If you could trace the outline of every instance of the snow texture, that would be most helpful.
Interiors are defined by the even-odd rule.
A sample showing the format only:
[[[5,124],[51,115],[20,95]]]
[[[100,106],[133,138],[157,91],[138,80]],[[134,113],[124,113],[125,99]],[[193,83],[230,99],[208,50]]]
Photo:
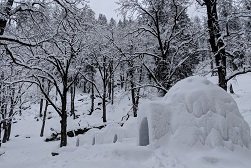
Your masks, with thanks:
[[[80,145],[88,144],[89,145],[106,144],[110,144],[114,143],[121,142],[121,141],[125,136],[124,129],[119,125],[115,123],[114,124],[110,123],[110,124],[106,126],[106,127],[101,130],[97,129],[93,129],[89,131],[85,134],[84,135],[80,135],[81,137]]]
[[[147,138],[149,138],[149,144],[153,143],[160,139],[164,140],[164,142],[173,146],[178,146],[183,145],[191,147],[196,146],[205,146],[213,148],[218,147],[225,147],[233,151],[234,146],[238,146],[248,148],[250,147],[250,128],[239,112],[236,102],[234,100],[229,94],[219,87],[206,79],[201,77],[189,77],[179,82],[171,88],[162,101],[155,101],[142,104],[139,111],[138,124],[138,141],[139,145],[147,145]],[[147,133],[149,133],[149,137],[146,137]],[[146,125],[145,121],[149,122]]]

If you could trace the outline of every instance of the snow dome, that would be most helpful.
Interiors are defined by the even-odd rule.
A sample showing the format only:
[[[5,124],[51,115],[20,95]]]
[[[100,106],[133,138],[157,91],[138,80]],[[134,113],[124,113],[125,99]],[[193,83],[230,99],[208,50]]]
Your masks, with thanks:
[[[221,88],[202,77],[189,77],[179,82],[171,88],[164,98],[160,101],[155,101],[142,104],[139,109],[138,126],[138,139],[139,145],[144,146],[155,142],[161,139],[168,144],[177,145],[184,145],[191,146],[200,145],[213,147],[220,146],[226,147],[232,149],[234,145],[236,145],[249,148],[250,144],[250,129],[248,125],[244,120],[239,111],[236,103],[230,95]]]

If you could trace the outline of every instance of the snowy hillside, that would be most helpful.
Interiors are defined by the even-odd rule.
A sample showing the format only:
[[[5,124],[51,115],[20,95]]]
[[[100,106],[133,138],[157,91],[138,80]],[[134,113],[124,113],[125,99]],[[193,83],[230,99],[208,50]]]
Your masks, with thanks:
[[[202,148],[199,146],[177,146],[168,144],[165,137],[147,146],[138,146],[138,137],[137,120],[131,117],[122,128],[116,123],[121,120],[121,116],[125,115],[128,112],[130,103],[127,96],[123,95],[121,101],[115,103],[114,108],[110,107],[108,115],[115,117],[107,127],[101,130],[94,129],[83,135],[77,137],[69,138],[69,145],[63,148],[59,148],[59,142],[44,142],[44,138],[40,138],[38,134],[41,126],[41,120],[37,121],[34,117],[34,112],[37,112],[38,106],[34,105],[31,109],[25,111],[23,116],[16,119],[17,122],[13,125],[13,130],[10,142],[4,144],[0,151],[0,168],[13,168],[17,167],[22,168],[60,168],[64,167],[69,168],[78,168],[82,167],[95,168],[127,167],[134,168],[174,168],[249,168],[251,164],[251,151],[248,147],[247,141],[249,137],[249,130],[242,119],[243,116],[251,127],[251,103],[249,103],[251,96],[251,89],[248,85],[251,80],[251,74],[245,74],[231,81],[236,94],[232,96],[237,103],[241,116],[238,114],[238,110],[232,99],[229,99],[227,94],[221,94],[221,89],[217,92],[212,91],[204,93],[200,91],[204,89],[205,85],[211,85],[209,88],[217,89],[219,88],[202,80],[203,86],[200,82],[195,86],[191,86],[187,81],[179,83],[170,90],[164,101],[170,101],[179,103],[186,101],[200,103],[196,105],[206,111],[199,111],[202,109],[193,109],[194,113],[190,113],[190,117],[184,115],[183,111],[177,111],[176,117],[172,116],[173,121],[172,129],[177,128],[172,135],[173,142],[192,142],[187,138],[192,136],[192,132],[189,132],[191,124],[195,122],[199,123],[207,129],[215,128],[215,131],[208,132],[204,130],[208,137],[214,138],[203,142],[211,142]],[[212,125],[206,125],[206,121],[199,117],[209,110],[212,104],[211,100],[206,98],[211,95],[215,96],[214,108],[216,107],[215,112],[223,112],[222,116],[226,115],[227,127],[219,126],[226,121],[217,121],[218,116],[212,116]],[[91,117],[83,117],[76,122],[83,126],[91,123],[102,124],[99,113],[97,112]],[[45,131],[47,136],[52,132],[50,128],[57,129],[58,125],[57,116],[51,113],[51,118],[46,125]],[[234,148],[230,148],[226,145],[219,145],[213,140],[220,133],[223,139],[230,144],[238,144]],[[77,105],[78,112],[82,113],[88,105],[80,101]],[[72,129],[76,121],[70,121],[68,123]],[[222,109],[225,101],[227,105],[225,111]],[[60,153],[56,156],[52,156],[51,152]],[[183,89],[191,88],[185,94]],[[184,97],[194,95],[197,93],[197,97]],[[230,130],[236,128],[236,132],[233,132]],[[221,144],[221,139],[215,139]],[[220,102],[222,96],[226,98]],[[144,100],[143,104],[150,101]],[[170,108],[167,107],[161,110],[166,110]],[[242,134],[243,140],[238,133]],[[192,107],[185,107],[191,110]],[[185,127],[182,128],[182,121]],[[79,100],[82,95],[78,95]],[[197,135],[193,137],[198,137],[202,135]],[[196,119],[201,121],[193,121]],[[224,130],[217,130],[220,128]]]

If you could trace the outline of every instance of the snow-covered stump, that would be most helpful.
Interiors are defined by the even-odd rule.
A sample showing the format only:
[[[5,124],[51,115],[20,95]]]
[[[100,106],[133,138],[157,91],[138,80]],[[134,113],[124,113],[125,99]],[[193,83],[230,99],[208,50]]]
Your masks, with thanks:
[[[213,84],[205,78],[199,77],[189,77],[189,78],[182,80],[169,90],[167,94],[162,100],[145,103],[140,106],[138,116],[138,144],[143,146],[160,141],[172,146],[178,146],[183,145],[191,147],[195,146],[220,147],[225,147],[232,150],[236,146],[250,148],[250,130],[248,125],[240,114],[236,103],[230,95],[218,86]]]

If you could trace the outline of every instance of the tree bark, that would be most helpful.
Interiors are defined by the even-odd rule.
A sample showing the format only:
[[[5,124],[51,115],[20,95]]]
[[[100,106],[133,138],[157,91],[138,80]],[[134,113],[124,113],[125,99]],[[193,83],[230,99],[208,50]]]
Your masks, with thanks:
[[[134,117],[137,117],[137,112],[136,101],[135,97],[136,99],[136,93],[135,93],[136,91],[134,81],[134,72],[135,72],[133,68],[133,64],[131,63],[129,63],[130,70],[129,71],[130,80],[131,88],[131,93],[132,105],[133,113]]]
[[[222,37],[221,31],[219,26],[217,8],[217,0],[210,1],[208,0],[204,0],[205,3],[207,8],[208,24],[210,38],[209,40],[214,56],[218,74],[218,83],[220,87],[227,91],[226,68],[226,60],[225,45],[223,40]]]
[[[102,98],[102,104],[103,114],[103,118],[102,116],[103,120],[104,123],[108,121],[107,120],[106,116],[107,118],[106,113],[106,91],[104,91]]]
[[[5,6],[3,10],[4,14],[5,16],[6,14],[5,18],[0,18],[0,35],[3,35],[6,27],[8,18],[10,14],[11,8],[13,6],[14,0],[7,0],[7,3],[6,1]]]
[[[46,102],[43,116],[42,127],[41,128],[40,137],[43,137],[44,133],[45,123],[46,123],[47,111],[48,105],[49,103],[47,99]]]
[[[11,132],[12,124],[12,118],[14,111],[14,107],[15,105],[14,102],[15,104],[14,100],[15,96],[14,98],[15,94],[15,88],[12,88],[11,102],[9,103],[11,103],[9,115],[9,119],[7,124],[8,130],[7,137],[7,141],[9,141]]]
[[[39,117],[42,117],[43,103],[43,99],[40,99],[40,104]]]
[[[44,101],[42,97],[40,101],[40,106],[39,117],[42,117],[43,105],[43,103]],[[43,77],[42,82],[42,87],[44,88],[45,79]],[[42,96],[42,95],[41,94],[41,96]]]
[[[71,96],[71,116],[73,116],[73,119],[76,119],[75,108],[75,91],[76,91],[75,87],[76,87],[74,83],[70,90]]]
[[[2,123],[0,119],[0,148],[2,145],[2,136],[1,138],[2,132]]]
[[[89,115],[92,115],[93,111],[94,113],[95,101],[94,88],[94,84],[91,84],[91,107]]]
[[[3,99],[2,112],[3,117],[4,115],[3,120],[4,118],[3,127],[4,133],[2,143],[6,143],[7,141],[7,135],[8,131],[7,128],[8,130],[7,123],[9,121],[6,120],[7,116],[7,103],[8,99],[7,101],[7,96],[3,96]]]
[[[108,78],[107,80],[108,73],[107,75],[108,71],[107,73],[108,70],[106,68],[106,57],[102,58],[104,59],[103,62],[103,74],[104,72],[102,81],[103,83],[103,91],[102,100],[102,104],[103,116],[102,116],[104,124],[106,121],[107,123],[106,108],[106,104],[107,88]]]
[[[62,97],[62,106],[61,113],[62,111],[61,118],[61,122],[60,120],[61,126],[61,136],[60,147],[67,146],[67,113],[66,109],[67,103],[67,93],[66,89],[64,89]]]
[[[8,128],[6,119],[3,123],[4,134],[3,137],[2,143],[6,143],[7,142],[8,132]]]
[[[112,86],[111,84],[112,89],[111,87],[112,91],[111,89],[112,92],[111,95],[112,93],[111,98],[111,103],[113,106],[114,102],[114,75],[112,75]]]
[[[14,102],[15,90],[14,88],[10,88],[11,93],[10,96],[10,110],[8,116],[9,117],[5,120],[4,125],[4,130],[3,143],[7,143],[5,142],[9,141],[11,132],[12,122],[12,118],[14,110],[14,105],[15,107]],[[5,114],[5,118],[7,117],[7,113]],[[7,108],[6,111],[7,112]]]
[[[44,133],[45,123],[46,123],[47,111],[49,103],[49,102],[46,98],[46,102],[44,111],[42,125],[40,135],[40,137],[43,137]],[[50,83],[48,80],[48,87],[47,85],[48,89],[47,87],[48,91],[47,89],[47,94],[49,97],[50,89]]]

